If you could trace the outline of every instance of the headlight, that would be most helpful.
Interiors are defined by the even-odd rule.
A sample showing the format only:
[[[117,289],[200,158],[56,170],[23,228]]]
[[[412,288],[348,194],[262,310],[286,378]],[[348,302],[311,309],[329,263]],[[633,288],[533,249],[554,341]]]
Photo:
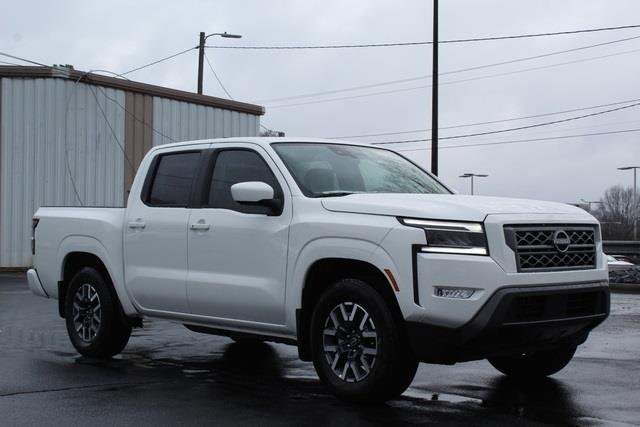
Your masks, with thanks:
[[[466,222],[426,220],[406,218],[398,218],[402,224],[413,227],[422,228],[426,235],[427,245],[422,248],[422,252],[477,255],[488,255],[488,250],[483,225],[480,223]]]

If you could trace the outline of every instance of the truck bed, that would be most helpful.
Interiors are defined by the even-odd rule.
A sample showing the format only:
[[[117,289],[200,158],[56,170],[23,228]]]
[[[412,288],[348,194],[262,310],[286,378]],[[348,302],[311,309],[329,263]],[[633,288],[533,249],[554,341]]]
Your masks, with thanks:
[[[88,253],[95,253],[103,259],[115,282],[122,283],[123,271],[123,225],[125,208],[97,207],[41,207],[34,215],[39,221],[35,231],[36,249],[34,259],[34,265],[38,264],[38,272],[40,280],[47,295],[52,298],[58,298],[58,282],[62,277],[61,267],[72,246],[74,251],[86,249]]]

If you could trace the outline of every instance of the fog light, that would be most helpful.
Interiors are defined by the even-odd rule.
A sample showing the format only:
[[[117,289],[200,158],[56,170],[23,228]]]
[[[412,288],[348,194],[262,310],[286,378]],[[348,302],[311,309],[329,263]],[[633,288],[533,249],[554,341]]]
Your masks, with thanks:
[[[435,287],[435,296],[446,298],[463,299],[468,299],[474,294],[475,290],[466,288],[455,288]]]

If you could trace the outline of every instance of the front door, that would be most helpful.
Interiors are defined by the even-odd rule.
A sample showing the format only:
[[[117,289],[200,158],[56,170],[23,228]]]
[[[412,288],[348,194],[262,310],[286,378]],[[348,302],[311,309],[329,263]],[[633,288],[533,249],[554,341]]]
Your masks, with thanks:
[[[203,207],[191,211],[188,236],[189,267],[188,278],[188,299],[192,314],[221,319],[239,320],[281,325],[285,323],[285,284],[289,226],[292,213],[289,189],[273,162],[262,148],[248,144],[242,147],[236,146],[215,150],[211,160],[210,177],[206,177],[203,195]],[[282,212],[273,212],[263,206],[249,206],[236,203],[232,198],[230,189],[233,184],[248,181],[262,181],[272,186],[277,197],[284,201]]]

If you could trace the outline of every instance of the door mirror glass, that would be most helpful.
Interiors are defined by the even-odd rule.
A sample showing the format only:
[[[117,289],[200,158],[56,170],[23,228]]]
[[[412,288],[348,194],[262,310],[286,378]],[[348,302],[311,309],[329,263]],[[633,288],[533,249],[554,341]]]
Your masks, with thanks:
[[[245,182],[237,183],[231,186],[231,192],[233,200],[238,203],[247,204],[267,204],[274,199],[274,189],[269,185],[263,182],[257,181]]]

